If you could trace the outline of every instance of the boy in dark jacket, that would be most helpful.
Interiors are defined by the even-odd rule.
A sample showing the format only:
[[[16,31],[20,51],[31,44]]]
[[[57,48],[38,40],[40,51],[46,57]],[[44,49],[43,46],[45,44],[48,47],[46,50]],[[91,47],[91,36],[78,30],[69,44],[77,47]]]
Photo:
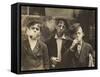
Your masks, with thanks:
[[[64,67],[70,68],[85,67],[94,67],[94,61],[93,63],[94,57],[94,52],[92,46],[88,43],[83,40],[83,38],[84,34],[81,25],[80,27],[80,23],[76,23],[72,25],[71,32],[73,39],[72,43],[68,50],[65,52],[64,56],[64,60],[67,60],[62,62],[65,63],[62,65],[66,65]]]
[[[22,49],[21,54],[21,70],[25,71],[30,70],[42,70],[49,69],[49,61],[48,50],[46,44],[45,44],[39,39],[41,30],[41,24],[38,20],[34,20],[34,18],[27,18],[27,23],[26,27],[27,25],[26,33],[26,37],[27,35],[26,39],[23,40],[22,38],[22,43],[21,48],[22,46],[21,51]]]

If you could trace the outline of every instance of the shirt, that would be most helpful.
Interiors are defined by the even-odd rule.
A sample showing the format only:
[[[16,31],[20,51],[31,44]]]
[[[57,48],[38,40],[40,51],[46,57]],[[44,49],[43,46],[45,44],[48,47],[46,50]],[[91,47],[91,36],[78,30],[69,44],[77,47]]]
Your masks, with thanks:
[[[29,42],[31,50],[33,51],[37,43],[37,40],[31,40],[29,37]]]
[[[63,39],[67,39],[66,38],[64,34],[62,37],[59,38],[56,34],[55,37],[57,45],[57,58],[60,62],[61,60],[61,55],[62,43]]]

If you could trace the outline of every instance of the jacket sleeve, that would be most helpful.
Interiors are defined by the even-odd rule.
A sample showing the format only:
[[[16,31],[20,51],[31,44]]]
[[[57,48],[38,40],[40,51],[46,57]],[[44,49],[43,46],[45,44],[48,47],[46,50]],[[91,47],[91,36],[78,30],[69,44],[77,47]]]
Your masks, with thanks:
[[[45,69],[49,69],[49,60],[48,49],[45,43],[43,46],[43,54],[44,66]]]

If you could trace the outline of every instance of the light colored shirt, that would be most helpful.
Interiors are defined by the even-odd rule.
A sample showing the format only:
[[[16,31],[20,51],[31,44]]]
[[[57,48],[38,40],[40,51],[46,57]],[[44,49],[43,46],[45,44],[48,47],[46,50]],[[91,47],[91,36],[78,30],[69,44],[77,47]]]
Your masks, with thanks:
[[[37,40],[31,40],[30,36],[28,39],[29,39],[29,44],[32,51],[33,51],[37,43]]]
[[[59,38],[56,34],[55,37],[57,45],[57,58],[60,62],[61,60],[61,55],[62,43],[63,39],[67,39],[66,38],[64,34],[62,37]]]

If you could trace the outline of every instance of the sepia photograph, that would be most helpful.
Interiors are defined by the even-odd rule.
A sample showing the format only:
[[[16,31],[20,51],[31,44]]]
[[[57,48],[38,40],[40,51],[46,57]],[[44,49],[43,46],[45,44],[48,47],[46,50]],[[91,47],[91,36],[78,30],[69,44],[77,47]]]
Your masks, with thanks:
[[[96,69],[97,67],[97,9],[92,7],[82,7],[66,6],[62,7],[58,5],[49,5],[35,6],[31,4],[31,5],[25,4],[27,5],[21,5],[20,8],[20,29],[21,27],[20,36],[20,47],[21,45],[20,56],[19,61],[20,71],[24,72],[25,71],[29,72],[32,71],[54,71],[59,70],[57,71],[64,70],[73,70],[92,69]]]
[[[95,67],[95,25],[95,10],[91,10],[73,9],[52,8],[34,7],[26,6],[22,6],[21,9],[21,17],[22,17],[21,21],[22,39],[21,37],[22,42],[21,64],[21,70],[37,70],[54,69],[69,68],[88,67]]]

